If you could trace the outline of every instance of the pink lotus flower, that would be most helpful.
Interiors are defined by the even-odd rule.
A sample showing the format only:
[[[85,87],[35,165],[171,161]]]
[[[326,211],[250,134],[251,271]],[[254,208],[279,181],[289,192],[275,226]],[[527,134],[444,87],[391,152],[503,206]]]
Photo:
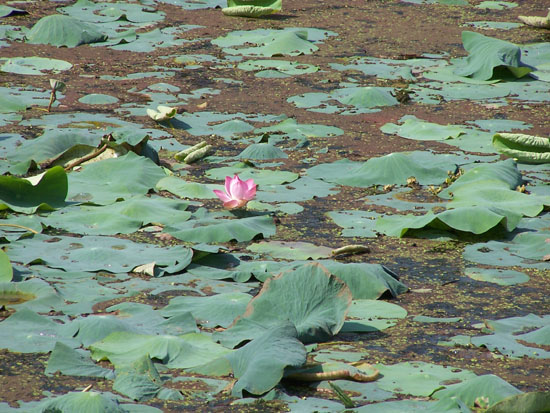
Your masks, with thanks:
[[[246,205],[248,201],[252,200],[256,193],[256,189],[257,185],[255,184],[253,179],[249,179],[243,182],[236,174],[233,178],[226,176],[225,181],[225,192],[218,190],[213,191],[223,202],[224,207],[227,209],[231,209],[240,208]]]

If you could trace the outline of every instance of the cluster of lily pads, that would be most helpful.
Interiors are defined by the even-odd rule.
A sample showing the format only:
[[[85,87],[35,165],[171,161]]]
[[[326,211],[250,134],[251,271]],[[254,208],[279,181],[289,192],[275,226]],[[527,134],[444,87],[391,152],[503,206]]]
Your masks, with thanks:
[[[475,120],[467,125],[440,125],[409,116],[381,127],[382,132],[410,139],[442,141],[452,146],[449,155],[425,151],[394,153],[359,162],[345,160],[313,165],[300,174],[283,169],[280,160],[316,141],[344,134],[334,126],[298,123],[284,115],[200,112],[177,114],[176,105],[220,91],[200,89],[184,95],[170,80],[170,70],[135,74],[151,81],[145,92],[152,102],[120,106],[107,95],[82,97],[86,105],[116,104],[115,115],[89,112],[55,112],[64,92],[51,83],[51,90],[3,88],[0,97],[0,126],[39,127],[44,131],[33,140],[11,132],[1,134],[0,191],[0,298],[10,315],[0,323],[0,348],[22,353],[50,353],[45,373],[108,380],[115,392],[81,391],[60,395],[48,394],[40,401],[21,403],[18,409],[0,402],[1,411],[74,411],[153,412],[161,411],[144,403],[153,399],[179,401],[187,396],[174,388],[200,384],[190,397],[210,402],[227,389],[243,404],[260,398],[284,402],[291,411],[406,411],[463,412],[479,406],[492,411],[511,411],[519,405],[548,402],[548,394],[524,393],[495,375],[478,376],[467,370],[413,361],[393,365],[369,364],[367,354],[348,344],[325,346],[339,333],[365,334],[391,328],[408,315],[404,308],[378,298],[396,297],[408,290],[395,273],[383,265],[337,261],[342,252],[362,252],[356,245],[342,251],[305,242],[268,240],[278,232],[272,214],[301,214],[306,202],[338,193],[343,186],[378,189],[365,198],[365,210],[334,211],[327,213],[346,237],[407,236],[447,239],[484,234],[495,239],[466,246],[467,277],[503,285],[529,281],[526,274],[506,267],[547,268],[550,254],[549,231],[548,138],[506,133],[532,127],[513,120]],[[442,55],[402,61],[359,57],[333,64],[331,70],[353,71],[347,81],[328,93],[313,92],[288,98],[297,108],[352,116],[400,104],[393,89],[363,84],[364,75],[408,80],[411,103],[435,104],[445,100],[472,98],[491,105],[548,101],[550,43],[519,45],[467,31],[462,38],[469,57],[449,61]],[[195,26],[135,32],[163,19],[163,13],[135,3],[99,3],[81,0],[27,29],[6,31],[8,40],[71,47],[88,44],[142,52],[180,42],[173,37]],[[223,65],[233,62],[238,70],[253,71],[260,77],[307,76],[320,68],[277,58],[313,53],[338,33],[310,28],[239,30],[211,41],[225,54],[224,60],[207,55],[179,57],[185,71],[208,61]],[[549,314],[488,321],[478,337],[456,336],[440,345],[482,346],[508,357],[550,358],[549,352],[536,346],[550,345]],[[34,56],[1,60],[0,71],[42,77],[45,71],[69,71],[72,63]],[[174,128],[202,138],[212,135],[247,146],[237,157],[220,156],[210,144],[184,145],[172,138]],[[339,401],[289,396],[280,384],[283,379],[307,383],[314,389],[330,389]],[[208,166],[200,182],[187,175],[188,156],[199,151],[192,160]],[[436,199],[429,203],[407,201],[407,193],[428,190]],[[132,298],[170,296],[169,304],[159,309]],[[159,151],[166,150],[178,161],[170,171],[159,165]],[[37,105],[52,112],[22,121],[21,112]],[[133,117],[148,114],[158,123],[149,128],[135,122]],[[228,8],[242,8],[227,14],[242,15],[243,1],[231,1]],[[247,243],[240,253],[230,251],[227,242]],[[280,11],[280,2],[265,2],[258,6]],[[498,161],[497,150],[519,160]],[[416,318],[417,322],[454,322],[450,320]],[[202,2],[182,2],[189,9]],[[107,301],[118,302],[97,311]]]

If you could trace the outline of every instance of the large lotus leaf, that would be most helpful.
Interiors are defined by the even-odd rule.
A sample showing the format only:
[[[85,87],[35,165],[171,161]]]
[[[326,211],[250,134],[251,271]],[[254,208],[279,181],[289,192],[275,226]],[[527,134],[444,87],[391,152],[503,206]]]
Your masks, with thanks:
[[[452,229],[464,232],[469,232],[475,234],[482,234],[500,225],[508,231],[514,230],[521,219],[522,215],[510,211],[489,207],[476,206],[472,207],[463,207],[455,209],[449,209],[440,213],[435,214],[431,211],[424,215],[420,216],[410,215],[396,215],[383,217],[378,219],[376,225],[377,231],[392,236],[402,237],[411,229],[419,229],[428,227],[440,230],[447,230]]]
[[[237,219],[221,219],[206,217],[207,218],[192,219],[180,224],[175,223],[165,229],[166,232],[181,240],[189,242],[205,243],[226,242],[233,240],[240,242],[249,241],[259,235],[267,238],[275,234],[276,229],[272,217],[264,215],[262,216],[254,216]]]
[[[297,339],[298,333],[295,326],[287,321],[279,326],[274,326],[238,350],[225,356],[230,362],[234,376],[238,379],[232,390],[232,394],[237,397],[243,397],[243,390],[256,395],[263,394],[278,384],[283,376],[284,370],[287,366],[298,367],[304,364],[306,360],[306,350],[303,344]]]
[[[57,342],[61,342],[74,348],[79,346],[77,340],[66,336],[63,331],[63,326],[49,318],[38,314],[30,310],[22,308],[0,323],[0,348],[9,350],[13,352],[25,353],[48,352],[52,350]]]
[[[58,160],[61,165],[65,162],[63,158],[72,160],[82,155],[82,153],[87,154],[95,150],[100,140],[98,134],[86,133],[81,130],[72,129],[68,131],[60,130],[48,130],[38,138],[26,141],[7,157],[11,163],[18,163],[32,160],[37,163],[49,163]]]
[[[124,156],[104,160],[87,165],[77,172],[72,172],[69,176],[69,189],[68,200],[80,202],[88,202],[103,205],[111,204],[121,199],[127,199],[133,196],[146,194],[150,189],[155,187],[158,181],[166,175],[162,168],[156,165],[149,159],[130,152]]]
[[[488,399],[490,406],[508,397],[523,393],[519,390],[499,377],[494,375],[483,375],[466,380],[461,383],[451,385],[441,390],[436,391],[431,397],[441,400],[453,398],[458,398],[470,408],[474,407],[477,398],[484,397]]]
[[[517,358],[528,357],[540,359],[550,359],[550,352],[539,347],[525,345],[517,341],[522,336],[516,336],[511,334],[501,333],[496,333],[496,334],[472,337],[471,342],[473,345],[486,348],[493,352],[497,352],[511,358]]]
[[[213,191],[214,189],[223,190],[222,185],[208,184],[204,184],[196,182],[190,182],[175,176],[167,176],[158,181],[155,188],[160,191],[167,191],[182,198],[195,199],[212,199],[217,198]]]
[[[466,185],[456,188],[453,192],[453,198],[451,202],[447,204],[447,208],[454,208],[454,209],[473,206],[482,206],[490,208],[496,208],[513,212],[520,215],[531,217],[537,216],[543,209],[545,205],[550,205],[550,197],[542,197],[534,195],[529,195],[503,187],[497,186],[490,182],[471,185]]]
[[[425,121],[412,116],[399,119],[404,122],[401,125],[397,125],[392,123],[387,123],[380,128],[381,131],[388,134],[394,134],[408,139],[421,140],[443,140],[455,138],[463,134],[467,131],[464,127],[456,125],[442,125]]]
[[[141,4],[136,3],[116,2],[100,2],[96,3],[88,0],[79,0],[70,6],[66,6],[59,9],[60,12],[67,14],[80,20],[97,23],[102,22],[102,23],[120,20],[124,23],[130,22],[139,23],[146,23],[164,20],[164,13],[150,7],[146,7]]]
[[[348,287],[339,279],[330,273],[321,265],[317,263],[312,263],[284,272],[277,276],[270,278],[264,283],[260,292],[248,305],[246,312],[236,320],[233,326],[218,336],[224,343],[233,347],[245,340],[257,337],[263,330],[288,320],[294,323],[298,332],[298,338],[305,343],[317,342],[329,339],[338,333],[343,326],[344,320],[351,303],[352,295]]]
[[[46,282],[38,278],[31,278],[31,279],[19,282],[0,282],[0,305],[9,308],[14,308],[17,310],[23,308],[38,312],[47,312],[51,310],[56,310],[65,303],[57,291]]]
[[[440,155],[435,155],[430,152],[402,152],[393,153],[377,158],[372,158],[364,163],[358,163],[345,160],[327,164],[321,164],[308,169],[307,173],[311,177],[350,186],[367,187],[374,185],[405,185],[409,177],[415,177],[418,182],[424,185],[429,184],[441,184],[448,176],[448,171],[455,171],[457,167],[452,158]]]
[[[236,292],[234,293],[224,293],[206,297],[182,296],[173,298],[168,305],[161,310],[162,314],[167,317],[172,317],[180,314],[184,312],[191,312],[194,318],[198,320],[198,323],[204,326],[213,327],[220,326],[225,328],[231,325],[235,318],[243,314],[252,296],[244,293]]]
[[[30,238],[23,239],[9,244],[9,255],[14,262],[33,263],[44,263],[53,268],[59,268],[69,271],[97,271],[104,270],[116,273],[132,271],[137,266],[154,262],[161,270],[161,276],[164,272],[173,273],[181,271],[190,263],[192,256],[192,250],[183,246],[161,247],[145,243],[137,243],[129,240],[116,238],[95,236],[86,236],[79,238],[63,236],[54,237],[38,234]]]
[[[522,272],[511,270],[479,268],[465,268],[465,275],[475,280],[494,283],[500,285],[504,285],[504,286],[520,284],[529,281],[529,276]]]
[[[56,14],[43,17],[38,21],[26,35],[27,42],[33,44],[50,44],[56,46],[76,47],[83,44],[87,44],[104,41],[108,38],[99,31],[91,24],[80,21],[72,17],[63,15]]]
[[[397,105],[399,103],[395,97],[391,95],[389,91],[385,89],[376,87],[358,87],[354,88],[348,88],[338,89],[330,94],[333,98],[339,101],[343,104],[353,106],[359,108],[372,108]]]
[[[288,158],[287,154],[279,148],[271,144],[267,143],[256,143],[249,146],[242,151],[238,156],[238,158],[245,159],[263,160],[267,160],[283,158]]]
[[[148,355],[145,355],[130,365],[116,370],[116,378],[113,384],[113,390],[130,398],[137,401],[145,401],[157,396],[162,387],[162,380],[156,368]]]
[[[4,95],[0,95],[0,113],[10,113],[14,112],[23,111],[27,109],[28,105],[21,99],[15,96],[11,95],[6,96]]]
[[[468,76],[477,79],[487,80],[492,78],[494,73],[494,69],[500,66],[508,68],[515,77],[522,77],[529,73],[531,69],[521,64],[521,50],[519,46],[509,42],[485,36],[475,32],[464,31],[462,34],[462,39],[464,47],[469,53],[464,65],[455,69],[454,73],[461,76]]]
[[[444,367],[434,364],[422,362],[405,362],[387,366],[379,364],[373,366],[381,371],[382,377],[377,380],[377,385],[382,389],[399,393],[427,397],[431,395],[436,391],[445,388],[448,382],[457,383],[477,377],[474,373],[468,370],[456,369],[449,366]]]
[[[87,392],[71,392],[53,399],[44,403],[41,407],[43,412],[50,413],[69,413],[73,412],[86,413],[127,413],[126,409],[120,406],[116,398],[93,391]]]
[[[510,159],[493,163],[484,163],[469,170],[461,176],[447,188],[439,193],[439,197],[446,199],[452,198],[452,194],[460,189],[464,186],[491,186],[511,189],[515,189],[523,182],[523,178],[514,161]]]
[[[519,412],[540,412],[547,411],[550,404],[550,392],[530,392],[528,393],[522,393],[502,400],[488,409],[485,413],[496,413]]]
[[[286,241],[263,241],[265,242],[255,243],[247,247],[248,250],[259,253],[267,254],[274,258],[280,258],[294,260],[301,260],[325,258],[331,255],[332,248],[321,246],[317,246],[313,244],[299,241],[294,242]]]
[[[44,374],[51,375],[58,371],[62,374],[71,376],[90,377],[104,377],[112,380],[115,376],[112,370],[103,368],[92,361],[88,353],[81,350],[76,350],[66,345],[61,342],[57,342],[48,360]]]
[[[238,65],[238,69],[249,71],[256,71],[255,77],[270,78],[277,78],[310,73],[313,73],[319,70],[318,66],[283,60],[266,60],[249,60]]]
[[[334,185],[323,181],[305,176],[298,179],[290,184],[284,185],[263,185],[257,193],[256,197],[259,201],[270,202],[295,202],[304,201],[316,198],[320,198],[338,193],[339,192],[333,189]]]
[[[103,206],[94,206],[86,205],[67,208],[57,211],[42,219],[44,225],[55,228],[60,228],[72,233],[91,235],[108,235],[133,233],[144,225],[153,223],[167,225],[175,221],[182,222],[190,219],[191,213],[185,210],[189,204],[169,198],[155,196],[149,197],[142,196],[132,198],[109,205]]]
[[[399,281],[399,277],[389,269],[379,264],[359,263],[342,263],[335,261],[323,260],[319,262],[328,269],[333,274],[346,283],[350,290],[354,300],[361,299],[379,299],[383,294],[388,293],[393,297],[408,291],[408,287]]]
[[[292,139],[312,138],[323,137],[329,137],[342,135],[345,132],[341,129],[333,126],[329,126],[318,124],[298,124],[295,119],[289,118],[273,126],[260,128],[255,130],[255,133],[268,133],[271,135],[282,134]]]
[[[498,152],[506,155],[524,163],[550,163],[550,138],[541,137],[523,134],[511,133],[496,133],[493,138],[493,145]]]
[[[308,40],[308,32],[305,30],[296,30],[284,29],[286,30],[277,31],[260,38],[250,39],[250,42],[258,46],[239,48],[223,48],[224,52],[230,54],[241,54],[247,56],[257,56],[268,57],[285,55],[294,56],[305,54],[310,54],[319,49],[314,43]],[[212,43],[216,44],[214,40]]]
[[[213,342],[209,336],[196,333],[192,333],[180,336],[164,335],[143,335],[127,332],[114,332],[102,340],[91,345],[90,347],[92,358],[97,361],[102,360],[109,360],[118,368],[132,363],[147,354],[153,359],[157,359],[170,368],[188,368],[205,364],[231,351]]]
[[[379,300],[358,299],[353,301],[341,332],[356,332],[361,333],[381,331],[395,325],[399,319],[404,319],[407,315],[407,311],[398,305]]]
[[[0,66],[0,71],[26,75],[42,75],[50,71],[54,73],[57,73],[68,70],[72,68],[72,64],[62,60],[33,56],[31,57],[14,57],[7,60]]]
[[[378,213],[369,211],[353,210],[346,210],[342,211],[330,211],[325,214],[332,219],[336,225],[344,228],[341,233],[343,237],[354,237],[373,238],[377,236],[375,231],[374,231],[376,223],[376,218],[380,216]]]
[[[8,256],[4,251],[0,249],[0,283],[6,283],[11,281],[13,276],[13,269]]]
[[[31,214],[39,210],[51,210],[64,206],[68,190],[68,184],[67,175],[62,167],[57,166],[52,168],[40,175],[29,179],[19,178],[11,176],[0,176],[0,210],[9,209],[27,214]]]
[[[205,174],[209,179],[222,180],[227,176],[239,175],[242,180],[254,179],[254,182],[261,187],[265,185],[279,185],[291,183],[295,181],[299,178],[299,174],[288,171],[263,169],[254,168],[247,164],[239,162],[231,166],[218,168],[209,169]]]

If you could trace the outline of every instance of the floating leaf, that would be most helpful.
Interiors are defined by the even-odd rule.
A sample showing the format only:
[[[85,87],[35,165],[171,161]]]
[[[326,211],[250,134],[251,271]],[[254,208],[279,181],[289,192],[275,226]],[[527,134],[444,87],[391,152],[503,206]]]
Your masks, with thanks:
[[[306,350],[304,346],[297,338],[298,332],[291,322],[286,321],[279,326],[274,326],[238,350],[225,356],[230,362],[234,375],[238,380],[233,387],[232,394],[238,397],[243,397],[243,389],[252,394],[263,394],[275,386],[282,379],[285,367],[289,366],[298,367],[306,362]]]
[[[72,64],[62,60],[34,56],[32,57],[17,57],[11,58],[4,62],[0,67],[0,71],[28,75],[42,75],[49,71],[56,73],[68,70],[72,68]]]
[[[240,242],[248,241],[261,234],[265,239],[275,234],[275,225],[271,216],[254,216],[237,219],[223,219],[211,218],[191,219],[181,224],[174,224],[166,228],[166,232],[179,239],[190,242],[203,242],[207,243],[220,242],[227,242],[232,240],[236,240]]]
[[[288,158],[285,152],[271,144],[267,143],[257,143],[249,146],[241,152],[238,156],[238,158],[245,159],[263,160],[267,160],[283,158]]]
[[[475,79],[489,80],[493,77],[495,68],[502,66],[506,67],[514,76],[519,78],[528,74],[532,69],[521,64],[520,56],[521,58],[521,50],[519,46],[509,42],[485,36],[476,32],[463,31],[462,36],[464,47],[469,53],[464,65],[455,69],[454,73],[461,76],[469,76]]]
[[[91,24],[83,22],[69,16],[55,14],[41,18],[31,29],[26,36],[28,43],[35,44],[49,44],[57,46],[75,47],[79,45],[105,41],[107,37],[99,31]]]
[[[548,406],[550,406],[550,392],[528,392],[530,393],[525,393],[514,395],[500,401],[489,408],[485,413],[505,413],[514,411],[518,412],[522,411],[527,412],[541,412],[548,410]]]
[[[455,138],[465,133],[466,131],[464,127],[453,125],[441,125],[421,120],[413,116],[400,119],[403,122],[400,126],[392,123],[387,123],[380,128],[382,132],[393,134],[409,139],[420,140],[443,140]]]
[[[45,210],[51,210],[64,206],[68,190],[67,174],[62,167],[56,166],[42,174],[29,179],[19,178],[11,176],[0,176],[0,210],[9,208],[15,211],[30,214],[35,212],[40,209]]]
[[[520,390],[505,381],[499,377],[494,375],[483,375],[466,380],[461,383],[451,385],[444,389],[435,392],[432,397],[441,400],[453,398],[458,398],[469,407],[475,407],[476,399],[483,397],[489,399],[489,405],[492,405],[508,397],[523,394]]]
[[[188,368],[204,364],[229,352],[229,350],[215,343],[206,335],[192,333],[180,336],[164,335],[143,335],[127,332],[114,332],[102,340],[91,345],[90,349],[94,360],[110,360],[117,368],[132,363],[146,355],[161,362],[170,368]]]
[[[67,413],[71,412],[92,413],[104,412],[113,413],[127,413],[127,410],[120,406],[116,398],[112,397],[93,391],[87,392],[71,392],[61,396],[54,398],[50,401],[46,402],[42,407],[42,411],[47,412],[56,412]]]
[[[373,366],[381,371],[382,376],[377,382],[378,387],[383,389],[400,393],[426,397],[431,395],[436,391],[446,387],[445,383],[450,381],[459,382],[476,377],[475,374],[467,370],[455,369],[449,366],[440,366],[435,364],[420,362],[404,362],[389,366],[385,366],[380,364]]]
[[[76,350],[66,345],[61,342],[57,342],[48,360],[45,372],[46,375],[51,375],[58,371],[65,375],[84,377],[104,377],[112,380],[115,376],[113,371],[102,367],[94,363],[87,352]]]
[[[274,258],[279,258],[297,260],[301,260],[325,258],[330,256],[332,249],[327,247],[319,246],[309,243],[297,241],[298,242],[272,241],[253,244],[246,248],[251,251],[268,254]]]
[[[26,308],[38,312],[46,312],[57,309],[64,304],[64,301],[55,289],[51,287],[48,283],[38,278],[32,278],[28,280],[17,282],[4,282],[0,283],[0,306],[17,309]]]
[[[307,174],[312,177],[344,185],[363,187],[368,187],[374,185],[406,185],[408,178],[415,177],[418,182],[424,185],[429,184],[438,184],[444,181],[448,176],[448,171],[455,171],[457,167],[453,159],[447,156],[435,155],[430,152],[418,152],[402,152],[393,153],[377,158],[372,158],[364,163],[351,162],[346,160],[335,162],[331,164],[321,164],[308,169]]]
[[[346,314],[351,303],[352,296],[348,287],[340,280],[328,272],[321,264],[314,263],[299,267],[269,279],[264,283],[261,292],[248,305],[246,312],[236,320],[232,327],[217,336],[226,345],[234,347],[242,341],[256,337],[263,331],[281,322],[288,320],[294,323],[298,332],[298,338],[305,343],[317,342],[329,339],[340,331],[343,325]]]
[[[160,311],[165,317],[172,317],[180,314],[184,312],[191,312],[193,316],[201,325],[211,327],[221,326],[226,328],[233,322],[236,317],[244,313],[249,302],[253,297],[248,294],[236,292],[234,293],[224,293],[206,297],[181,296],[171,299],[169,304]]]

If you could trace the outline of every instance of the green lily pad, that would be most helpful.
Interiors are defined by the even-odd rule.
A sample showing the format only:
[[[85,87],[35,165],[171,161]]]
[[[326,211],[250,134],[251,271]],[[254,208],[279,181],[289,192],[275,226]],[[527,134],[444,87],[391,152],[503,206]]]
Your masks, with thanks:
[[[127,413],[127,410],[122,407],[114,396],[109,396],[93,391],[87,392],[71,392],[61,396],[52,399],[44,403],[42,407],[42,411],[47,412],[56,412],[67,413],[71,412],[94,413],[98,412],[119,413]]]
[[[379,369],[383,376],[377,380],[377,385],[382,389],[399,393],[427,397],[431,395],[438,390],[445,388],[447,382],[452,381],[456,383],[475,378],[475,374],[467,370],[455,369],[449,366],[444,367],[435,364],[420,362],[405,362],[387,366],[378,364],[373,367]]]
[[[238,380],[231,391],[234,396],[242,397],[244,390],[252,394],[262,394],[274,387],[283,377],[284,369],[289,366],[298,367],[306,362],[306,350],[303,344],[297,339],[298,333],[293,324],[287,321],[280,325],[271,328],[241,348],[225,356],[230,362],[234,375]]]
[[[48,317],[42,316],[26,308],[22,308],[0,323],[0,348],[6,349],[14,352],[25,353],[48,352],[52,350],[57,342],[61,342],[73,348],[78,347],[79,343],[74,339],[65,335],[63,330],[63,326]]]
[[[132,363],[146,355],[161,362],[170,368],[188,368],[202,365],[231,351],[213,342],[207,335],[192,333],[180,336],[164,335],[143,335],[127,332],[114,332],[102,340],[90,345],[91,355],[94,360],[109,360],[118,368]]]
[[[278,77],[286,77],[295,75],[299,75],[317,72],[320,68],[317,66],[282,60],[248,60],[248,61],[240,63],[237,67],[242,70],[249,71],[256,71],[255,76],[264,78],[269,77],[275,78]]]
[[[455,138],[465,133],[465,128],[457,125],[441,125],[421,120],[415,117],[406,116],[399,120],[404,122],[400,126],[392,123],[387,123],[380,128],[381,131],[388,134],[397,134],[397,135],[408,139],[421,140],[443,140]]]
[[[72,64],[62,60],[34,56],[32,57],[16,57],[6,60],[0,67],[0,71],[26,75],[42,75],[46,74],[45,72],[57,73],[68,70],[72,68]]]
[[[449,209],[440,213],[435,214],[431,211],[424,215],[420,216],[410,215],[400,215],[386,216],[378,219],[376,225],[376,230],[387,235],[393,236],[402,237],[411,229],[420,229],[428,227],[440,230],[447,230],[452,229],[464,232],[469,232],[475,234],[482,234],[500,225],[508,231],[515,229],[520,220],[522,215],[511,211],[501,210],[495,208],[479,206],[463,207],[455,209]]]
[[[500,1],[483,1],[476,6],[475,7],[484,9],[501,10],[507,9],[514,8],[518,6],[518,4],[514,2]]]
[[[41,18],[31,29],[26,35],[27,42],[33,44],[50,44],[56,46],[75,47],[83,44],[87,44],[104,41],[108,38],[98,30],[94,25],[80,21],[72,17],[64,15],[55,14]]]
[[[254,216],[237,219],[221,219],[214,217],[208,217],[195,219],[191,219],[183,223],[174,223],[165,229],[166,232],[179,239],[189,242],[205,243],[224,242],[235,240],[239,242],[248,241],[259,235],[265,238],[267,238],[275,234],[275,225],[272,218],[264,215],[265,216]]]
[[[302,266],[268,279],[263,285],[261,292],[248,305],[246,312],[236,320],[232,327],[216,336],[224,345],[234,347],[243,341],[257,337],[264,331],[282,322],[289,320],[294,323],[298,332],[298,339],[305,343],[316,342],[329,339],[340,331],[343,325],[346,314],[351,303],[352,296],[348,287],[340,280],[326,270],[322,265],[315,263]]]
[[[23,239],[9,244],[9,254],[13,261],[28,263],[44,263],[53,268],[59,268],[69,271],[93,271],[106,270],[114,273],[129,272],[138,266],[155,262],[160,270],[159,274],[180,272],[191,262],[192,250],[182,246],[162,247],[145,243],[136,243],[129,240],[108,237],[88,236],[79,238],[63,236],[54,237],[38,234],[30,238]]]
[[[186,312],[191,312],[201,325],[209,327],[221,326],[225,328],[229,327],[236,317],[243,314],[252,296],[248,294],[236,292],[237,293],[224,293],[206,297],[181,296],[173,298],[168,305],[161,310],[162,314],[167,317],[171,317]]]
[[[430,152],[416,152],[393,153],[377,158],[372,158],[364,163],[351,162],[346,160],[339,161],[329,164],[321,164],[308,169],[307,174],[312,177],[344,185],[363,187],[368,187],[374,185],[405,185],[408,178],[414,177],[421,185],[438,184],[444,181],[448,176],[448,171],[455,171],[457,167],[449,157],[444,155],[435,155]]]
[[[462,37],[464,47],[469,53],[464,65],[455,69],[454,73],[461,76],[469,76],[476,79],[487,80],[493,78],[495,68],[503,66],[509,70],[513,76],[520,78],[528,74],[532,69],[521,64],[521,50],[519,46],[512,43],[482,35],[474,32],[464,31]]]
[[[288,158],[288,155],[283,151],[275,146],[268,143],[257,143],[249,146],[241,152],[238,156],[238,158],[244,159],[263,160],[267,160],[283,158]]]
[[[65,375],[84,377],[103,377],[108,379],[112,379],[116,376],[113,371],[102,367],[94,363],[91,359],[88,352],[81,350],[76,350],[58,341],[52,351],[45,370],[45,375],[51,375],[58,371]]]
[[[69,6],[62,7],[58,10],[80,20],[96,23],[105,23],[120,20],[124,22],[145,23],[149,23],[163,20],[165,14],[151,7],[146,7],[141,4],[121,2],[95,2],[87,0],[80,0]]]
[[[267,241],[253,244],[247,247],[247,249],[254,252],[267,254],[274,258],[279,258],[295,260],[301,260],[325,258],[331,255],[332,249],[327,247],[312,245],[314,244],[299,241],[295,242],[277,241]]]
[[[31,180],[9,176],[0,176],[0,210],[5,209],[10,209],[19,212],[31,214],[39,210],[51,210],[65,206],[68,188],[67,175],[63,168],[57,166],[50,169],[44,173],[35,177]]]
[[[399,319],[404,319],[407,315],[407,311],[398,305],[379,300],[358,299],[353,301],[341,332],[354,332],[363,333],[381,331],[386,329],[395,325]]]
[[[145,225],[154,223],[168,225],[175,220],[182,222],[187,220],[191,217],[191,213],[185,210],[189,204],[184,202],[157,196],[148,197],[139,196],[104,206],[97,206],[87,205],[65,208],[49,215],[41,220],[44,225],[55,228],[62,228],[69,232],[90,235],[102,235],[125,234],[133,233]]]
[[[53,288],[46,282],[37,278],[31,278],[31,279],[19,282],[4,282],[0,283],[0,305],[12,309],[17,309],[26,308],[38,312],[46,312],[59,309],[64,303],[63,299],[54,288]]]
[[[483,375],[466,380],[461,383],[451,385],[444,389],[436,391],[433,395],[434,398],[442,400],[453,398],[457,398],[464,402],[468,407],[473,408],[478,398],[483,397],[488,398],[490,407],[491,406],[508,397],[523,394],[520,390],[505,381],[499,377],[494,375]]]
[[[84,166],[80,171],[71,173],[69,177],[69,187],[68,200],[80,202],[90,202],[95,204],[104,205],[112,204],[118,200],[146,194],[162,178],[166,176],[165,172],[149,159],[130,152],[124,156],[100,161]],[[102,182],[102,185],[98,186],[96,182]]]
[[[502,400],[490,407],[487,411],[487,413],[504,413],[514,411],[530,411],[534,412],[539,411],[544,411],[550,404],[550,392],[530,392],[514,395]]]
[[[113,96],[105,94],[100,94],[92,93],[94,94],[89,94],[82,97],[78,100],[81,103],[92,105],[104,105],[113,104],[118,102],[117,98]]]

